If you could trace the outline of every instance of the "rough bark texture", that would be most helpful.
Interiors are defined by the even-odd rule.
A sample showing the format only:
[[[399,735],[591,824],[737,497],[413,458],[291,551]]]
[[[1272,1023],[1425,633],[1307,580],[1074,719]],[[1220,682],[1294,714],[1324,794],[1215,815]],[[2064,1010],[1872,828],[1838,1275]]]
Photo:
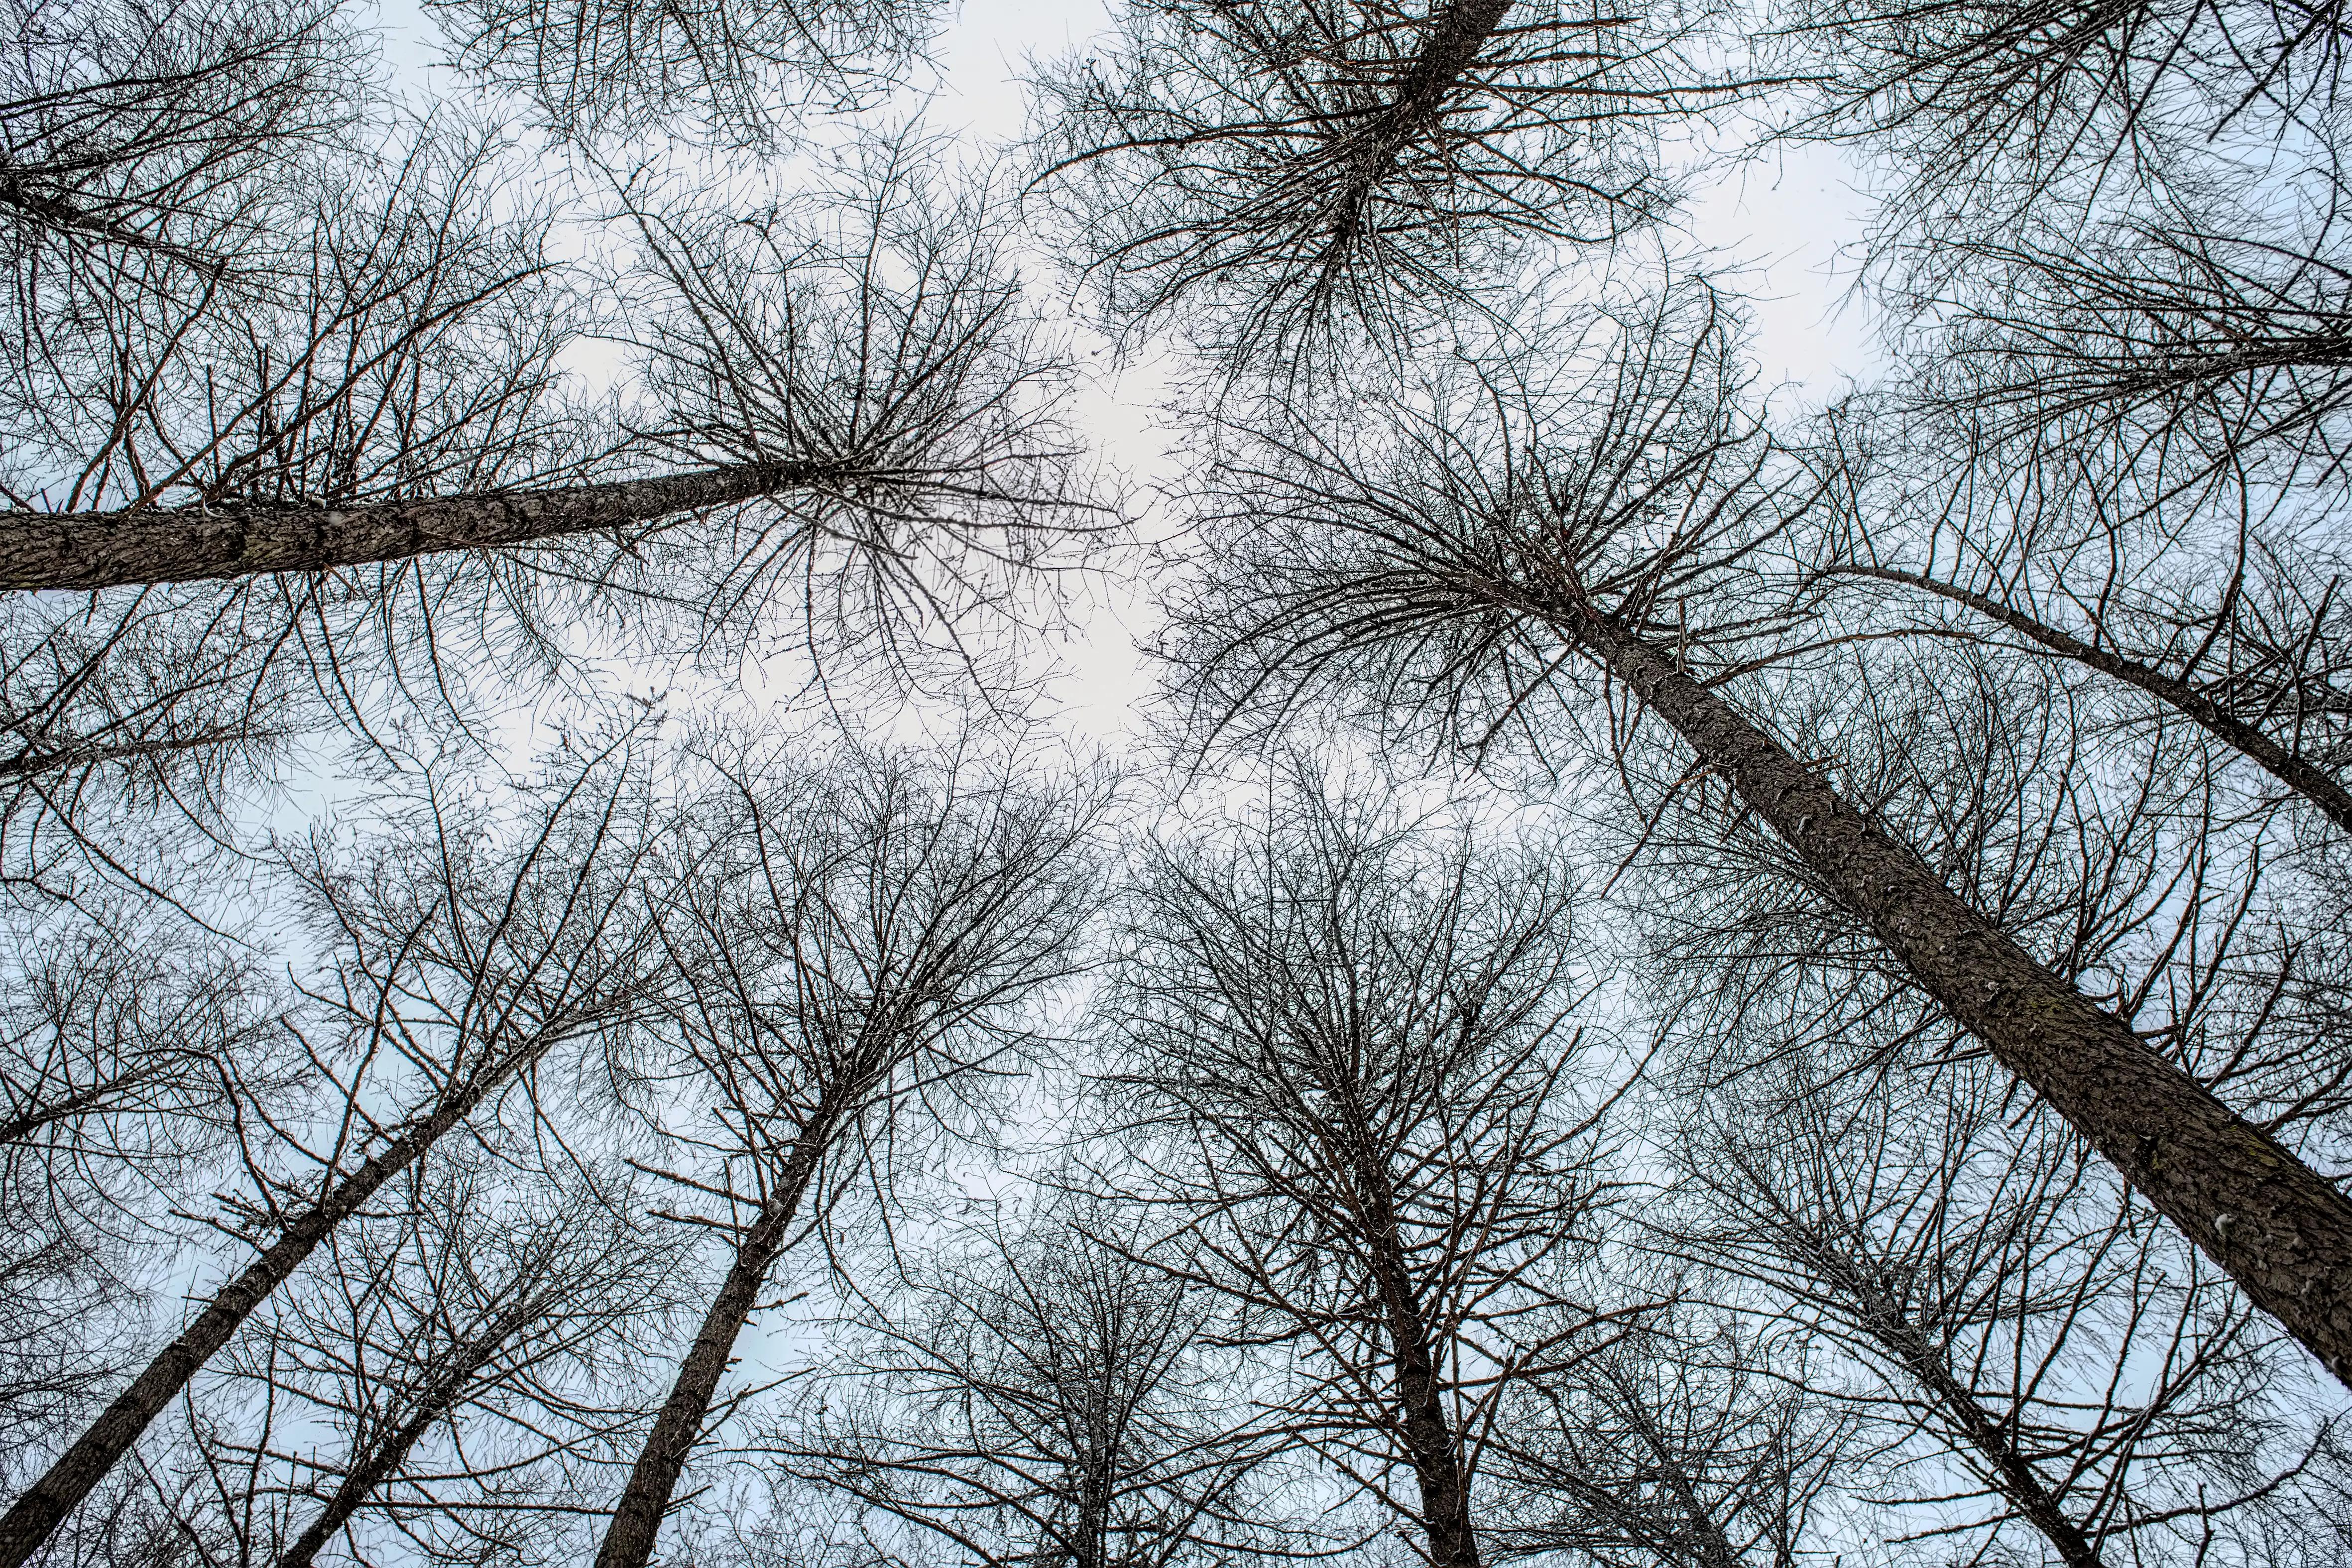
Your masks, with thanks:
[[[1420,55],[1399,80],[1397,99],[1373,123],[1372,135],[1382,144],[1396,145],[1432,128],[1446,96],[1454,90],[1510,9],[1512,0],[1463,0],[1433,15],[1429,37]]]
[[[2352,1200],[2145,1045],[2127,1026],[2035,962],[1979,912],[1948,889],[1917,857],[1846,804],[1830,786],[1721,698],[1681,671],[1672,658],[1597,610],[1580,606],[1559,624],[1693,747],[1874,931],[1917,983],[2127,1177],[2128,1181],[2340,1379],[2352,1385]]]
[[[1434,14],[1424,47],[1398,79],[1396,99],[1367,121],[1346,162],[1352,165],[1338,215],[1331,225],[1335,243],[1355,233],[1372,194],[1406,146],[1437,128],[1443,105],[1508,12],[1512,0],[1460,0]]]
[[[1924,576],[1884,568],[1847,564],[1835,569],[1841,574],[1866,577],[1910,586],[1968,606],[2060,655],[2135,686],[2178,710],[2309,800],[2339,827],[2352,832],[2352,794],[2324,770],[2316,768],[2183,679],[2169,677],[2149,666],[2084,642],[1987,596]]]
[[[1445,1410],[1435,1361],[1392,1246],[1375,1248],[1376,1269],[1391,1340],[1401,1427],[1413,1465],[1433,1568],[1477,1568],[1480,1561],[1469,1509],[1469,1489]]]
[[[288,1222],[274,1243],[211,1300],[186,1328],[0,1518],[0,1568],[20,1568],[139,1439],[148,1426],[281,1282],[289,1277],[327,1236],[474,1109],[490,1089],[533,1053],[520,1050],[478,1078],[330,1190],[317,1204]]]
[[[713,1300],[629,1478],[595,1560],[594,1568],[643,1568],[651,1559],[658,1531],[690,1451],[699,1437],[720,1380],[731,1360],[733,1343],[753,1310],[824,1151],[824,1134],[804,1131],[793,1147],[775,1192],[739,1243],[732,1264]]]
[[[747,464],[650,479],[547,489],[484,492],[449,497],[323,507],[230,506],[97,514],[0,512],[0,590],[90,590],[127,584],[224,579],[276,573],[322,571],[450,551],[521,546],[565,535],[638,524],[688,511],[730,504],[812,482],[823,476],[813,465]]]

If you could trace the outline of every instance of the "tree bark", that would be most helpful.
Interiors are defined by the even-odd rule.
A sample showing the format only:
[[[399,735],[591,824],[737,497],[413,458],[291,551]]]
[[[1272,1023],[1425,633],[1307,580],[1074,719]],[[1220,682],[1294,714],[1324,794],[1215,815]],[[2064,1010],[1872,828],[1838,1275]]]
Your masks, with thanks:
[[[594,1568],[646,1568],[689,1452],[698,1439],[719,1382],[732,1358],[732,1346],[752,1311],[824,1150],[825,1134],[803,1131],[793,1148],[775,1193],[739,1243],[733,1262],[711,1303],[629,1478],[594,1562]]]
[[[323,1199],[289,1222],[261,1256],[215,1294],[186,1328],[0,1518],[0,1568],[20,1568],[133,1446],[150,1424],[281,1282],[289,1277],[329,1234],[475,1108],[492,1087],[537,1052],[535,1047],[519,1050],[475,1080],[331,1189]]]
[[[1390,148],[1430,129],[1447,94],[1453,91],[1511,8],[1512,0],[1459,0],[1433,16],[1430,33],[1423,49],[1399,81],[1397,97],[1372,124],[1371,132],[1376,142]]]
[[[1513,0],[1458,0],[1432,15],[1430,32],[1422,50],[1398,79],[1396,98],[1369,119],[1341,160],[1349,169],[1337,216],[1330,223],[1334,246],[1342,245],[1357,230],[1374,187],[1386,176],[1402,149],[1434,127],[1442,106],[1508,12]]]
[[[2352,832],[2352,794],[2326,772],[2308,763],[2188,682],[2166,675],[2152,667],[2086,643],[1985,595],[1922,575],[1884,568],[1849,564],[1832,568],[1839,574],[1866,577],[1913,587],[1968,606],[2060,655],[2135,686],[2179,711],[2254,762],[2318,807],[2336,826]]]
[[[1354,1145],[1351,1174],[1362,1209],[1372,1272],[1391,1342],[1401,1430],[1413,1466],[1432,1568],[1479,1568],[1480,1561],[1459,1447],[1444,1409],[1437,1363],[1412,1283],[1386,1171],[1370,1154],[1374,1143],[1351,1094],[1347,1096],[1349,1142]]]
[[[2011,1436],[2014,1428],[1989,1415],[1976,1399],[1974,1391],[1952,1372],[1947,1356],[1923,1334],[1885,1294],[1870,1284],[1862,1273],[1816,1242],[1827,1266],[1838,1275],[1840,1286],[1861,1307],[1864,1327],[1959,1428],[1963,1436],[1986,1462],[1993,1485],[2016,1511],[2044,1536],[2067,1568],[2100,1568],[2099,1550],[2061,1504]]]
[[[2198,1081],[2149,1049],[2129,1026],[2036,962],[1896,842],[1720,696],[1681,672],[1673,658],[1589,605],[1572,604],[1554,622],[1674,728],[1872,929],[1922,988],[2063,1117],[2341,1381],[2352,1385],[2352,1201],[2265,1132],[2231,1111]]]
[[[267,574],[323,571],[445,552],[520,546],[577,533],[625,527],[693,510],[735,503],[824,479],[825,470],[818,464],[751,463],[656,478],[542,489],[507,490],[340,506],[292,507],[246,505],[105,513],[0,512],[0,590],[90,590],[130,584],[229,579]]]
[[[1402,1434],[1413,1465],[1432,1568],[1479,1568],[1480,1560],[1469,1507],[1469,1489],[1457,1445],[1444,1410],[1436,1363],[1407,1285],[1388,1264],[1395,1247],[1375,1247],[1381,1287],[1393,1347],[1393,1366]]]

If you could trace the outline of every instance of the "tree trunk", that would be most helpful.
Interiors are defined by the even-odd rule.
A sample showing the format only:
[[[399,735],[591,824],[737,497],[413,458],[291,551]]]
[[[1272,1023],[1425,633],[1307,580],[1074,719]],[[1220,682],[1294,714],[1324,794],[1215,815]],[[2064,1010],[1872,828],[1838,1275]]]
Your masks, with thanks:
[[[2352,1202],[2265,1132],[2229,1110],[2201,1084],[2150,1050],[2128,1026],[2032,959],[1993,923],[1947,888],[1917,857],[1846,804],[1825,783],[1719,696],[1680,671],[1673,658],[1600,611],[1578,604],[1557,615],[1555,622],[1676,731],[1873,930],[1923,988],[2063,1118],[2338,1378],[2352,1385]]]
[[[505,1062],[485,1073],[332,1188],[324,1198],[286,1224],[274,1244],[212,1299],[189,1325],[0,1518],[0,1568],[21,1568],[56,1529],[126,1454],[151,1423],[279,1284],[289,1278],[333,1229],[470,1112],[493,1086],[536,1053],[534,1048],[515,1051]]]
[[[814,464],[752,463],[656,478],[536,490],[488,491],[448,497],[320,507],[230,506],[92,514],[0,512],[0,590],[91,590],[128,584],[228,579],[266,574],[322,571],[444,552],[519,546],[572,534],[625,527],[693,510],[730,504],[821,480],[824,470]]]
[[[467,1384],[495,1354],[506,1339],[527,1326],[528,1319],[503,1318],[470,1347],[475,1353],[464,1357],[427,1391],[408,1420],[371,1453],[358,1456],[324,1509],[278,1559],[278,1568],[309,1568],[318,1553],[346,1525],[365,1501],[400,1468],[415,1447],[466,1391]]]
[[[1953,1373],[1947,1357],[1879,1290],[1824,1247],[1827,1265],[1839,1275],[1839,1285],[1862,1309],[1864,1326],[1937,1406],[1943,1409],[1986,1463],[1995,1488],[2026,1521],[2042,1533],[2067,1568],[2101,1568],[2097,1548],[2063,1508],[2012,1438],[2014,1428],[1995,1419],[1978,1403],[1973,1390]]]
[[[1388,174],[1402,150],[1434,128],[1442,106],[1510,8],[1513,0],[1458,0],[1432,16],[1429,35],[1422,50],[1396,81],[1397,97],[1365,121],[1362,130],[1344,144],[1339,162],[1346,171],[1337,216],[1329,221],[1334,258],[1360,226],[1373,190]]]
[[[1432,1568],[1479,1568],[1480,1559],[1471,1517],[1469,1489],[1456,1443],[1444,1410],[1435,1359],[1408,1298],[1402,1302],[1387,1302],[1394,1347],[1394,1373],[1402,1433],[1414,1467]],[[1391,1294],[1384,1281],[1382,1296]]]
[[[1397,97],[1372,124],[1372,135],[1382,145],[1392,146],[1431,129],[1441,105],[1484,48],[1509,10],[1513,0],[1459,0],[1433,16],[1429,35],[1423,49],[1399,80]]]
[[[2319,808],[2337,826],[2352,832],[2352,794],[2326,772],[2308,763],[2183,679],[2174,679],[2149,666],[2084,642],[1985,595],[1922,575],[1871,566],[1843,565],[1832,569],[1839,574],[1867,577],[1913,587],[1968,606],[2060,655],[2135,686],[2189,718],[2226,744],[2242,752]]]
[[[742,1326],[751,1313],[824,1149],[824,1134],[804,1130],[793,1146],[776,1192],[739,1243],[733,1263],[714,1298],[629,1479],[594,1562],[594,1568],[646,1568],[688,1455],[697,1441]]]
[[[1373,1277],[1392,1348],[1393,1372],[1402,1432],[1413,1466],[1432,1568],[1478,1568],[1480,1561],[1459,1448],[1445,1411],[1436,1361],[1412,1287],[1385,1171],[1373,1163],[1369,1153],[1373,1144],[1349,1097],[1349,1135],[1355,1147],[1353,1175],[1363,1214]]]

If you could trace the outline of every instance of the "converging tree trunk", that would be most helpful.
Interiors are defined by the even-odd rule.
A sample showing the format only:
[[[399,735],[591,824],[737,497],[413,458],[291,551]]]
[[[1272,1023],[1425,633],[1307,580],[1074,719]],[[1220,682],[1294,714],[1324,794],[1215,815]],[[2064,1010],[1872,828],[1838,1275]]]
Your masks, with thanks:
[[[1400,1431],[1414,1470],[1431,1563],[1437,1568],[1478,1568],[1480,1558],[1471,1509],[1471,1492],[1457,1436],[1448,1417],[1435,1345],[1412,1281],[1407,1248],[1399,1229],[1384,1163],[1360,1164],[1351,1175],[1363,1203],[1368,1257],[1391,1346]],[[1369,1154],[1371,1145],[1360,1108],[1349,1105],[1347,1113],[1355,1149]]]
[[[2126,1025],[2030,957],[2014,942],[1722,697],[1682,671],[1672,656],[1587,604],[1555,611],[1554,622],[1673,727],[1871,928],[1916,981],[2063,1118],[2341,1380],[2352,1385],[2352,1200],[2144,1043]]]
[[[683,820],[678,897],[666,934],[688,998],[675,1012],[679,1068],[698,1084],[723,1134],[698,1144],[718,1169],[700,1177],[673,1173],[688,1190],[719,1198],[724,1213],[695,1222],[732,1234],[732,1256],[613,1512],[595,1568],[645,1568],[694,1449],[709,1423],[738,1335],[755,1312],[793,1228],[837,1156],[877,1180],[889,1146],[916,1140],[1015,1045],[1008,1014],[1034,988],[1061,974],[1087,903],[1082,838],[1098,805],[953,757],[866,752],[845,745],[814,768],[800,752],[722,740],[712,746],[708,791]]]
[[[388,1181],[415,1163],[439,1138],[464,1120],[491,1090],[544,1048],[546,1041],[531,1041],[446,1099],[436,1110],[330,1189],[321,1199],[282,1224],[276,1240],[232,1281],[216,1292],[194,1320],[12,1506],[0,1521],[0,1568],[20,1568],[134,1445],[151,1424],[271,1293],[288,1279],[334,1228],[358,1212]]]
[[[317,572],[445,552],[516,547],[594,531],[624,529],[689,512],[737,503],[818,481],[824,469],[814,463],[750,463],[656,478],[546,489],[525,489],[353,505],[303,508],[241,505],[98,514],[0,512],[0,589],[84,591],[129,584],[226,579],[273,573]]]
[[[361,875],[322,861],[296,868],[325,908],[331,940],[349,944],[334,972],[324,1016],[288,1026],[341,1037],[362,1066],[350,1082],[335,1082],[325,1125],[347,1137],[380,1124],[366,1104],[393,1085],[369,1078],[375,1063],[397,1064],[430,1087],[415,1111],[387,1127],[384,1144],[354,1168],[341,1167],[341,1153],[322,1154],[315,1194],[303,1203],[297,1184],[267,1177],[256,1206],[277,1222],[258,1257],[227,1283],[0,1518],[0,1568],[20,1568],[131,1448],[151,1424],[262,1304],[338,1228],[559,1040],[616,1022],[648,981],[629,940],[606,947],[614,910],[602,859],[614,833],[625,773],[609,795],[588,791],[618,742],[526,817],[524,850],[497,873],[486,843],[457,834],[436,800],[432,833],[383,840]],[[549,906],[545,920],[519,923],[514,909],[538,899]],[[242,1158],[258,1173],[258,1152],[247,1147]]]
[[[2189,680],[2167,675],[2155,667],[2084,641],[1990,596],[1916,574],[1862,564],[1843,564],[1832,569],[1839,574],[1869,578],[1917,589],[1974,610],[2056,654],[2130,684],[2175,710],[2252,761],[2317,807],[2337,826],[2352,832],[2352,795],[2330,774],[2277,742]]]
[[[1115,1075],[1118,1146],[1140,1164],[1139,1211],[1198,1241],[1181,1270],[1234,1302],[1247,1342],[1288,1346],[1290,1385],[1263,1392],[1268,1441],[1319,1450],[1339,1476],[1423,1536],[1433,1568],[1478,1568],[1488,1517],[1474,1496],[1503,1402],[1539,1384],[1614,1330],[1611,1316],[1559,1288],[1608,1204],[1594,1133],[1606,1096],[1579,1096],[1572,889],[1541,851],[1481,854],[1466,836],[1432,847],[1385,806],[1328,796],[1303,758],[1260,818],[1223,837],[1155,846],[1150,879],[1138,889],[1120,978],[1122,1054]]]
[[[505,1340],[522,1331],[545,1310],[542,1302],[528,1299],[490,1326],[433,1379],[415,1402],[413,1412],[396,1429],[358,1455],[325,1506],[279,1557],[277,1568],[309,1568],[318,1555],[385,1484],[398,1475],[417,1446],[467,1394],[473,1379],[497,1357]]]
[[[659,1531],[691,1450],[701,1436],[721,1379],[731,1361],[734,1343],[754,1311],[822,1157],[828,1134],[823,1126],[813,1126],[796,1141],[783,1168],[781,1185],[740,1237],[729,1269],[713,1298],[628,1479],[595,1559],[595,1568],[643,1568],[651,1559]]]

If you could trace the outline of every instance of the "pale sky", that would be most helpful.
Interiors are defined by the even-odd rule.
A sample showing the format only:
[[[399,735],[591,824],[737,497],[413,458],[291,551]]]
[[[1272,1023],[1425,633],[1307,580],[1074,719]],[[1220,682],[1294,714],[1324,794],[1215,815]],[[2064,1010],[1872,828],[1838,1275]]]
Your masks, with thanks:
[[[1783,387],[1782,404],[1828,399],[1872,374],[1875,362],[1863,305],[1851,295],[1848,248],[1860,238],[1864,203],[1854,192],[1855,176],[1832,149],[1778,149],[1770,157],[1696,170],[1677,250],[1704,250],[1717,269],[1735,268],[1753,314],[1755,360],[1765,385]],[[1025,93],[1018,79],[1027,62],[1080,47],[1106,26],[1109,12],[1102,0],[966,0],[953,11],[935,50],[937,76],[919,82],[908,107],[929,88],[923,120],[981,148],[1009,143],[1024,130]],[[1059,655],[1069,668],[1048,682],[1049,696],[1074,741],[1118,747],[1136,733],[1136,701],[1149,692],[1151,677],[1134,643],[1151,617],[1136,584],[1104,584],[1080,616],[1076,640]],[[1172,474],[1153,413],[1158,380],[1149,363],[1092,377],[1077,402],[1081,425],[1106,457],[1134,482],[1129,496],[1148,533],[1153,530],[1152,487]],[[415,0],[380,0],[386,59],[419,99],[480,102],[468,87],[446,71],[431,69],[436,36]],[[1099,353],[1086,363],[1108,367]]]

